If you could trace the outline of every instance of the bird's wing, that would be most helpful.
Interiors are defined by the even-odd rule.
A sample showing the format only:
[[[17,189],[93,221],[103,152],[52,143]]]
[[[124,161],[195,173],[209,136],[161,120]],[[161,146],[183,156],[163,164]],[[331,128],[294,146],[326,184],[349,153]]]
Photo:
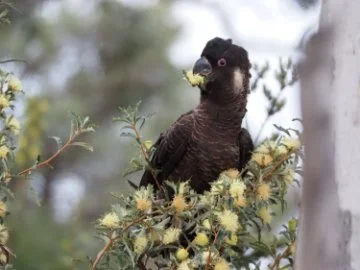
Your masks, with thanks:
[[[252,152],[254,148],[253,142],[249,133],[245,128],[242,128],[240,133],[239,136],[239,142],[240,154],[239,165],[238,169],[240,170],[245,167],[245,166],[250,159],[251,157]]]
[[[192,131],[194,122],[193,111],[190,111],[179,118],[166,132],[161,134],[157,140],[154,145],[155,151],[152,157],[151,162],[152,167],[160,171],[157,176],[158,183],[160,183],[170,175],[175,168],[178,163],[181,159],[186,151]],[[156,186],[155,180],[151,171],[146,169],[140,181],[140,186],[146,186],[151,183],[155,188]]]

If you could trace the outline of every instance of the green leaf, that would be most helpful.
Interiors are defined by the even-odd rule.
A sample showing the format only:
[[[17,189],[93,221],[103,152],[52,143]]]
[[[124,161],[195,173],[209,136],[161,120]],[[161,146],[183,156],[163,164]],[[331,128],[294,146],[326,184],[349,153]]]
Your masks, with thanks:
[[[57,145],[57,149],[59,150],[63,145],[61,138],[57,136],[50,136],[49,138],[54,140],[55,141]]]
[[[37,205],[37,206],[41,207],[42,205],[39,193],[36,191],[32,185],[29,185],[29,189],[31,193],[34,197],[35,201]]]
[[[91,152],[95,151],[94,150],[94,148],[92,146],[85,142],[74,142],[70,145],[75,146],[79,146]]]

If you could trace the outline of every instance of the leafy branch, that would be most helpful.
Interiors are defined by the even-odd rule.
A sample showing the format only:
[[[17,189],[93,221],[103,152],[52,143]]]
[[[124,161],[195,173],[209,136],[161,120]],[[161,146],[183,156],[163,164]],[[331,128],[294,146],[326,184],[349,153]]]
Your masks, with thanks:
[[[136,142],[140,149],[142,157],[145,161],[146,165],[145,165],[150,171],[152,175],[159,190],[163,190],[163,188],[160,184],[157,178],[157,173],[156,169],[152,167],[151,162],[151,146],[147,145],[147,142],[143,141],[140,132],[145,122],[152,114],[144,115],[139,115],[139,107],[142,102],[138,102],[135,106],[130,106],[126,108],[119,108],[121,115],[120,117],[113,118],[113,120],[118,122],[123,123],[121,135],[121,136],[130,137],[134,138]],[[144,168],[141,161],[133,161],[134,167],[130,169],[130,173],[141,170]]]
[[[279,85],[279,89],[278,93],[274,96],[272,92],[265,83],[262,85],[262,89],[265,96],[269,103],[267,110],[267,115],[263,122],[257,135],[255,139],[255,144],[257,143],[260,137],[265,126],[271,117],[281,111],[286,104],[286,100],[281,98],[283,91],[286,87],[294,85],[297,79],[296,71],[290,58],[288,60],[285,64],[280,57],[279,62],[279,70],[275,70],[275,77]],[[265,75],[269,70],[269,64],[267,63],[261,69],[255,65],[254,69],[257,75],[251,86],[251,89],[254,90],[258,87],[260,80],[264,79]]]
[[[44,161],[40,162],[40,155],[36,162],[33,166],[23,170],[16,175],[20,176],[29,174],[33,171],[45,166],[51,167],[51,162],[70,146],[79,146],[83,148],[92,152],[93,148],[85,142],[76,142],[75,140],[82,134],[95,131],[94,128],[95,127],[90,121],[89,117],[82,117],[72,112],[71,128],[69,136],[67,141],[63,146],[59,137],[51,137],[56,141],[58,149],[54,154]]]
[[[301,144],[298,139],[289,137],[279,137],[275,140],[267,140],[256,148],[251,159],[242,172],[232,169],[222,172],[218,179],[211,183],[211,189],[203,194],[198,194],[190,188],[188,182],[175,183],[171,182],[162,183],[169,188],[162,189],[169,194],[160,197],[158,193],[154,192],[152,186],[142,187],[128,196],[117,196],[118,203],[112,207],[111,211],[99,219],[99,236],[107,241],[91,263],[91,269],[111,269],[110,262],[112,258],[118,260],[117,264],[122,265],[123,269],[132,269],[136,266],[146,270],[149,259],[159,267],[170,269],[184,269],[199,268],[211,270],[221,267],[243,267],[248,268],[250,264],[259,269],[262,257],[272,256],[275,269],[280,269],[283,259],[289,259],[291,264],[293,244],[296,236],[293,230],[288,229],[281,233],[281,242],[277,234],[273,235],[274,241],[269,244],[262,238],[264,232],[270,230],[272,217],[271,206],[281,205],[283,212],[286,205],[284,197],[289,186],[293,181],[299,159]],[[122,116],[114,120],[123,122],[122,135],[133,137],[139,147],[142,159],[135,163],[137,169],[144,169],[152,154],[151,149],[144,143],[140,132],[146,118],[138,115],[138,105],[121,110]],[[278,252],[285,245],[289,252]],[[249,254],[245,251],[249,249],[254,250]]]

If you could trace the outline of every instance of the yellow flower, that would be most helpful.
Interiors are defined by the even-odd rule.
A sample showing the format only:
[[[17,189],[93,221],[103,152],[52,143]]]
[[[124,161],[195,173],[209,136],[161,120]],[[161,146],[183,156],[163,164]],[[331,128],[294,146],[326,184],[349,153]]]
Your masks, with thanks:
[[[1,248],[0,251],[0,265],[3,266],[7,265],[7,264],[9,260],[9,252],[4,249],[6,248]]]
[[[164,245],[169,244],[177,241],[179,238],[181,231],[181,229],[175,228],[168,228],[165,232],[162,241]]]
[[[188,258],[189,254],[187,250],[188,249],[183,248],[179,248],[176,252],[176,256],[177,260],[182,261],[186,260]]]
[[[213,195],[218,195],[223,193],[224,192],[224,188],[225,182],[224,180],[220,178],[220,179],[212,183],[211,184],[211,188],[210,193]]]
[[[259,166],[264,167],[270,164],[273,160],[274,159],[270,156],[272,155],[261,153],[256,152],[252,154],[251,160],[257,163]]]
[[[210,192],[206,192],[202,195],[200,195],[200,200],[199,204],[205,206],[213,205],[213,204],[215,200],[214,196]]]
[[[234,203],[236,206],[241,207],[245,207],[247,205],[246,198],[243,196],[237,196],[239,197],[235,198]]]
[[[243,196],[243,194],[246,188],[246,186],[244,182],[237,180],[236,180],[232,183],[231,183],[229,191],[232,197],[238,197]]]
[[[5,95],[0,95],[0,108],[6,108],[10,106],[10,102],[9,101],[6,97]]]
[[[293,182],[294,178],[294,173],[293,169],[289,166],[285,169],[285,173],[283,177],[284,182],[289,185]]]
[[[185,181],[187,182],[182,182],[179,184],[179,188],[178,193],[181,195],[183,195],[189,191],[189,181]]]
[[[3,175],[4,178],[3,178],[6,184],[8,184],[11,180],[12,178],[10,174],[9,173],[5,173],[4,177]]]
[[[151,148],[153,144],[154,143],[150,140],[147,140],[143,142],[143,145],[148,152]]]
[[[232,233],[230,238],[226,237],[225,240],[226,243],[230,245],[234,245],[233,246],[237,244],[238,240],[238,238],[236,234]]]
[[[190,70],[186,72],[184,72],[184,79],[192,86],[197,86],[201,85],[205,82],[205,78],[202,75],[198,74],[192,74],[194,73]]]
[[[223,212],[216,214],[218,215],[218,219],[220,223],[225,229],[226,230],[231,232],[234,233],[240,228],[240,225],[238,221],[238,216],[233,212],[229,210],[224,210]]]
[[[229,264],[225,259],[221,258],[219,259],[218,259],[214,267],[214,270],[229,270],[231,269]]]
[[[177,195],[173,198],[172,205],[175,208],[176,212],[180,213],[184,211],[184,210],[187,206],[187,205],[183,196],[181,195]]]
[[[255,152],[265,154],[271,154],[277,146],[277,143],[274,141],[266,140],[265,142],[256,148]]]
[[[301,143],[298,139],[292,138],[284,138],[281,142],[282,146],[283,145],[291,151],[296,151],[300,149],[301,147]]]
[[[231,168],[233,169],[229,169],[223,172],[223,173],[229,177],[229,178],[234,179],[238,178],[240,173],[239,172],[237,169]]]
[[[0,243],[1,245],[5,245],[9,238],[9,234],[7,229],[5,225],[1,224],[0,225]]]
[[[278,155],[284,155],[288,154],[288,150],[284,145],[280,145],[277,149],[277,151],[276,151]]]
[[[201,246],[203,247],[208,245],[209,241],[209,240],[206,234],[201,232],[199,233],[197,233],[197,234],[194,240],[193,240],[196,245]]]
[[[189,264],[192,262],[189,260],[190,259],[183,261],[178,265],[177,270],[190,270],[193,268],[189,267]]]
[[[289,231],[294,232],[296,230],[297,224],[297,220],[294,218],[293,218],[288,221],[288,225]]]
[[[7,205],[2,201],[0,201],[0,217],[4,218],[7,212]]]
[[[272,216],[267,208],[263,207],[262,206],[259,210],[259,215],[262,220],[265,224],[269,224],[271,222],[272,218]]]
[[[22,89],[22,85],[20,80],[16,77],[12,75],[9,78],[8,82],[8,86],[9,90],[13,91],[14,92],[21,91]]]
[[[0,146],[0,158],[2,159],[6,159],[9,152],[9,148],[5,145],[1,145],[3,146]]]
[[[261,183],[257,188],[257,199],[266,201],[267,200],[270,198],[271,193],[271,189],[269,185],[265,183]]]
[[[119,219],[119,218],[115,212],[111,212],[107,214],[100,220],[100,225],[104,226],[108,228],[112,229],[118,226],[120,220]]]
[[[140,189],[135,192],[134,196],[135,200],[141,199],[148,200],[152,201],[151,200],[153,197],[153,190],[151,185],[149,185],[146,187],[142,186]]]
[[[151,208],[152,204],[151,201],[145,199],[139,198],[137,199],[136,200],[136,208],[141,211],[145,211]]]
[[[146,248],[148,244],[148,240],[146,236],[144,235],[139,235],[141,236],[137,236],[134,241],[134,250],[137,255],[142,254]]]
[[[209,219],[205,219],[202,223],[202,224],[206,229],[210,230],[211,229],[211,225],[210,224]]]
[[[16,136],[19,133],[20,129],[20,123],[15,117],[11,117],[6,120],[6,124],[7,128],[11,130]]]

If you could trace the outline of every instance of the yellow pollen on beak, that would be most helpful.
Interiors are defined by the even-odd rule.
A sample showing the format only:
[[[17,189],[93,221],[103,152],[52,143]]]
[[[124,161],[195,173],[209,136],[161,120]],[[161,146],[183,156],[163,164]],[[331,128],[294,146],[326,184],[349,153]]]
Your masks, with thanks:
[[[196,87],[194,86],[199,86],[205,83],[205,77],[199,74],[192,74],[194,73],[190,70],[188,71],[183,71],[184,77],[184,78],[191,86]]]

